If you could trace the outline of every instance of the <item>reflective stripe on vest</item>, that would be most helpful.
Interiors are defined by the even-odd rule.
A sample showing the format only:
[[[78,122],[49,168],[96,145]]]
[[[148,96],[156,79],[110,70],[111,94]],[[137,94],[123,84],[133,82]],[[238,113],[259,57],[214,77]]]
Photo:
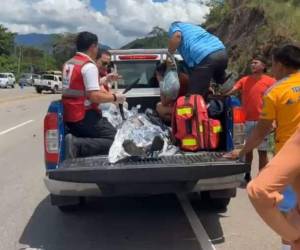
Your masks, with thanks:
[[[84,97],[85,95],[85,91],[81,90],[69,89],[68,87],[67,89],[63,89],[62,91],[62,95],[66,97]]]
[[[182,108],[177,108],[177,115],[181,115],[179,116],[186,115],[192,115],[193,112],[191,107],[184,107]]]
[[[213,126],[213,133],[221,133],[222,131],[222,127],[220,126]]]
[[[187,139],[183,139],[182,141],[182,145],[185,146],[196,146],[197,144],[197,140],[193,138],[189,138]]]
[[[203,125],[200,125],[199,128],[199,132],[201,133],[205,132],[204,131]]]

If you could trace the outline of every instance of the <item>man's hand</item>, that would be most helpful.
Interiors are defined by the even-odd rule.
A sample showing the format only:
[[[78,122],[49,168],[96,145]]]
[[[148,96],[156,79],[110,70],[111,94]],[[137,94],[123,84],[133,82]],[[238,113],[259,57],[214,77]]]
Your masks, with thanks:
[[[241,154],[242,150],[238,149],[236,149],[232,151],[223,155],[224,158],[235,160],[242,156]]]
[[[106,80],[109,82],[112,81],[116,81],[122,79],[122,76],[121,76],[116,73],[110,73],[106,76]]]
[[[116,103],[121,104],[123,104],[126,100],[126,96],[124,94],[120,94],[119,93],[115,94],[116,96]]]
[[[230,89],[222,92],[221,94],[224,96],[229,96],[234,94],[238,92],[240,90],[236,87],[238,86],[235,86]]]
[[[169,55],[166,60],[167,69],[168,68],[172,68],[170,69],[176,68],[176,63],[174,59],[173,61],[172,57],[171,59]]]

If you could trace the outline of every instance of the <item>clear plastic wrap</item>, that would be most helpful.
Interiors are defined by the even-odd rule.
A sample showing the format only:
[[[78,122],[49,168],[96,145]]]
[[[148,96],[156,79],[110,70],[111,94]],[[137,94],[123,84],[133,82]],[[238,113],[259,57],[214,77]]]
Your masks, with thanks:
[[[123,159],[130,157],[131,155],[127,153],[124,149],[123,145],[124,141],[131,141],[139,148],[144,149],[146,153],[151,148],[154,138],[158,136],[163,140],[163,149],[159,152],[155,152],[160,156],[167,155],[171,155],[175,154],[179,150],[174,146],[169,144],[169,140],[168,137],[169,133],[167,130],[163,130],[162,128],[151,123],[145,114],[137,114],[138,108],[134,108],[133,110],[127,112],[127,121],[121,122],[118,126],[118,130],[113,144],[110,149],[108,159],[110,163],[115,163]]]
[[[120,112],[119,108],[116,104],[110,103],[106,103],[104,104],[100,104],[100,108],[102,112],[103,117],[106,117],[111,124],[116,128],[120,128],[118,127],[121,126],[123,122]],[[140,106],[135,107],[130,110],[130,111],[127,109],[128,105],[127,103],[124,103],[123,107],[125,118],[127,119],[138,114],[138,110],[140,109]]]

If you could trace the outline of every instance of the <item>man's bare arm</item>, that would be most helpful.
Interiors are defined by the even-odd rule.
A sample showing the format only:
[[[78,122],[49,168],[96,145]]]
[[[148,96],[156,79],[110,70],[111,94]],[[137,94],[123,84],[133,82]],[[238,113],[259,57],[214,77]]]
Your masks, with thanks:
[[[283,197],[281,193],[287,185],[293,184],[293,186],[299,193],[300,163],[300,128],[294,135],[293,135],[279,152],[253,181],[247,186],[248,193],[251,201],[258,213],[269,226],[283,238],[288,241],[292,242],[296,241],[297,247],[300,247],[300,226],[299,203],[299,194],[298,197],[298,208],[289,214],[287,219],[281,214],[277,206],[282,201]]]
[[[225,95],[232,95],[238,92],[239,92],[239,88],[238,88],[235,86],[234,86],[229,90],[228,90],[222,94]]]
[[[181,36],[181,32],[177,31],[176,31],[169,40],[168,44],[168,48],[169,52],[171,52],[173,54],[175,53],[177,49],[180,45],[182,37]]]
[[[257,124],[257,125],[247,140],[245,145],[241,151],[240,152],[240,156],[243,156],[250,152],[259,145],[268,134],[272,131],[273,127],[273,120],[266,120],[260,119]]]
[[[96,90],[98,91],[88,91],[87,94],[88,99],[93,103],[109,103],[114,102],[121,103],[125,102],[126,98],[125,95],[121,94],[114,94],[106,91],[100,90]]]

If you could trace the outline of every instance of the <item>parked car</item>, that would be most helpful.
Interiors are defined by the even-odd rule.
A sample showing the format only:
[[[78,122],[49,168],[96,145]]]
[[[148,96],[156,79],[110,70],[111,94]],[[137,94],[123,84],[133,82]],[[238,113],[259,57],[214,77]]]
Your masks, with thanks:
[[[15,77],[13,73],[0,73],[0,87],[2,88],[6,88],[10,87],[13,88],[15,87],[15,83],[16,81]]]
[[[42,73],[47,74],[60,75],[62,75],[62,71],[54,70],[49,70],[45,72]]]
[[[34,83],[35,88],[37,93],[42,93],[43,90],[47,91],[51,91],[53,93],[57,93],[61,91],[62,89],[62,76],[60,75],[49,74],[45,74],[41,76],[41,80]]]
[[[135,161],[126,161],[113,165],[108,162],[107,156],[98,156],[65,160],[64,137],[68,129],[63,120],[63,109],[61,100],[55,101],[51,103],[44,121],[44,146],[46,171],[45,182],[50,194],[52,204],[59,207],[63,211],[68,211],[72,206],[80,203],[85,196],[146,195],[168,193],[200,193],[199,198],[204,197],[214,206],[225,209],[231,198],[235,196],[237,187],[243,182],[244,174],[250,170],[249,165],[243,162],[230,160],[223,158],[224,153],[241,146],[244,141],[244,123],[238,119],[236,110],[240,110],[239,103],[233,97],[213,96],[224,104],[224,111],[219,117],[223,128],[220,139],[220,145],[216,150],[204,151],[186,154],[181,153],[171,156],[166,156],[159,159]],[[123,77],[119,82],[118,86],[120,90],[124,89],[137,78],[141,79],[133,89],[127,93],[127,101],[130,109],[140,103],[142,112],[148,108],[154,109],[160,97],[159,83],[153,80],[156,64],[166,59],[167,50],[121,50],[112,52],[112,59],[118,71]],[[177,59],[182,60],[178,54]]]
[[[36,81],[36,84],[39,80],[40,82],[41,76],[37,74],[27,73],[25,73],[21,75],[19,81],[19,85],[28,86],[33,86]]]

